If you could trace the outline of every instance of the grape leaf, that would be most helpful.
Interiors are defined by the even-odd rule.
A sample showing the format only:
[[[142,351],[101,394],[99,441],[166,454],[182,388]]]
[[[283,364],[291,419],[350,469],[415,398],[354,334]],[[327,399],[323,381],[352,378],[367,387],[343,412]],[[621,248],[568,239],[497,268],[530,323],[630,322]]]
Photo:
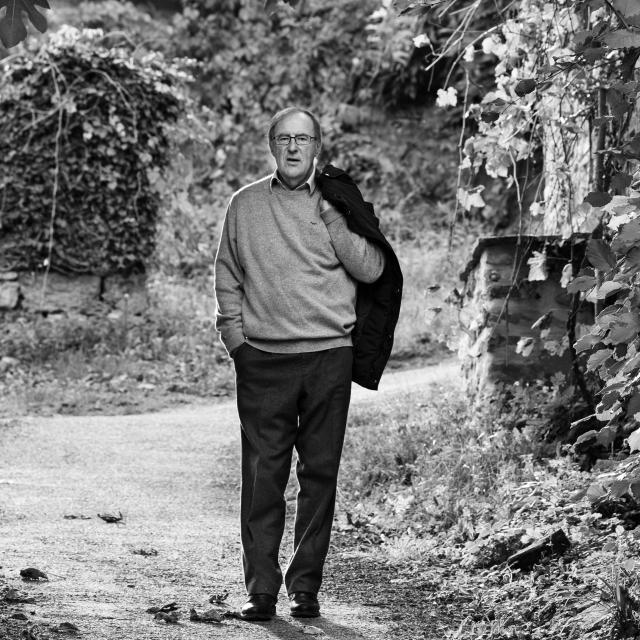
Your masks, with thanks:
[[[628,440],[630,448],[630,454],[637,450],[640,450],[640,428],[628,436]]]
[[[27,31],[23,14],[26,13],[30,21],[36,29],[42,33],[46,32],[47,26],[47,20],[35,7],[41,7],[46,9],[50,8],[48,0],[0,0],[0,11],[3,7],[7,12],[0,18],[0,40],[5,47],[8,48],[15,46],[27,37]]]
[[[616,259],[615,256],[607,244],[607,243],[599,239],[591,239],[588,244],[586,252],[586,257],[590,264],[601,271],[608,271],[615,267],[616,263]]]
[[[576,341],[575,346],[576,353],[580,353],[589,349],[601,342],[601,338],[590,334],[587,334]]]
[[[629,287],[623,283],[611,281],[605,281],[598,289],[596,295],[596,299],[604,299],[611,295],[620,291],[624,289],[628,289]]]
[[[587,362],[586,367],[588,371],[594,371],[610,356],[611,352],[609,349],[601,349],[592,354],[589,358]]]
[[[623,145],[621,150],[623,155],[627,158],[640,158],[640,135],[637,135]]]
[[[612,249],[619,253],[625,253],[640,243],[640,216],[623,225],[612,242]]]
[[[640,321],[634,316],[621,318],[620,317],[619,321],[611,324],[609,332],[607,336],[608,340],[611,344],[625,344],[635,339],[640,331]]]
[[[514,91],[520,98],[534,91],[536,87],[536,83],[534,79],[521,79],[516,85]]]
[[[582,55],[587,63],[592,64],[596,62],[604,56],[607,50],[602,47],[589,47],[582,50]]]
[[[631,32],[625,29],[619,29],[604,35],[603,40],[606,45],[613,49],[629,48],[640,47],[640,33]]]
[[[636,413],[640,412],[640,392],[636,392],[630,399],[627,406],[627,410],[626,415],[627,419],[632,418]]]
[[[591,289],[596,285],[596,281],[595,277],[583,275],[584,276],[578,276],[571,281],[567,286],[567,293],[573,294]]]
[[[594,191],[596,192],[590,192],[585,198],[585,202],[589,203],[594,207],[602,207],[609,203],[612,199],[611,195],[607,193]]]
[[[617,191],[621,192],[632,184],[632,176],[626,173],[616,173],[611,179],[611,186]]]
[[[613,5],[623,16],[628,17],[632,16],[638,13],[639,9],[637,0],[612,0]]]
[[[640,246],[636,246],[631,249],[626,255],[626,263],[627,269],[636,270],[640,270]]]

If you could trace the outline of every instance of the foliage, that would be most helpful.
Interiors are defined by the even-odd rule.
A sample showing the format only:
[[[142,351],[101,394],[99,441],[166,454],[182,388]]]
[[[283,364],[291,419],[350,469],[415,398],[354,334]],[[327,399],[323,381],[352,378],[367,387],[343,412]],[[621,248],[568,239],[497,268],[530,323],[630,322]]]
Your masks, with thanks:
[[[358,559],[383,574],[373,602],[383,602],[394,613],[391,633],[400,637],[498,640],[559,638],[599,640],[637,636],[640,623],[640,586],[637,559],[640,546],[637,531],[640,514],[636,502],[600,503],[602,495],[638,491],[639,455],[629,457],[621,467],[613,461],[600,461],[598,472],[580,472],[568,457],[541,458],[536,434],[549,402],[564,402],[557,388],[520,389],[507,409],[498,404],[481,407],[475,416],[462,400],[455,382],[442,375],[441,384],[391,398],[381,412],[358,402],[352,407],[345,445],[337,516],[339,545],[342,535],[345,552],[334,565],[358,577]],[[561,556],[545,557],[528,572],[506,566],[506,557],[559,528],[566,533],[573,546]],[[371,602],[371,579],[362,582],[362,600]],[[353,552],[354,542],[361,543],[357,554]],[[599,489],[586,489],[593,482]]]
[[[512,483],[530,480],[534,462],[546,452],[546,446],[538,442],[538,435],[550,412],[544,408],[562,392],[557,388],[523,389],[513,395],[508,405],[498,402],[488,404],[481,410],[471,407],[453,383],[453,388],[434,385],[418,398],[408,393],[400,394],[388,403],[383,411],[359,409],[351,419],[345,444],[343,491],[352,526],[377,532],[377,537],[396,537],[409,532],[419,537],[444,533],[458,544],[475,539],[482,528],[491,526],[505,516],[507,494]]]
[[[321,2],[317,0],[302,4],[294,14],[284,7],[267,15],[250,0],[186,0],[184,11],[175,20],[175,55],[192,57],[200,62],[197,74],[199,92],[204,102],[218,115],[213,134],[216,150],[208,180],[203,177],[202,187],[210,189],[219,170],[235,189],[265,172],[269,165],[264,136],[270,116],[287,105],[300,104],[313,109],[320,117],[325,135],[325,148],[330,150],[332,160],[338,156],[359,179],[360,164],[372,163],[365,153],[359,154],[357,150],[368,142],[365,136],[355,133],[376,118],[376,107],[402,104],[409,105],[424,94],[423,83],[411,70],[420,66],[410,54],[412,48],[402,44],[404,54],[396,51],[400,43],[389,28],[383,28],[374,14],[376,1]],[[403,69],[413,78],[408,84]]]
[[[479,33],[464,27],[439,53],[442,58],[458,54],[457,60],[467,73],[487,56],[494,57],[495,89],[482,96],[480,101],[468,105],[468,114],[476,119],[477,132],[465,141],[462,168],[485,173],[518,185],[520,193],[520,232],[528,223],[534,233],[542,219],[547,226],[559,208],[541,199],[538,187],[527,217],[520,171],[525,161],[543,154],[555,154],[557,174],[570,184],[578,146],[590,140],[595,153],[589,170],[593,178],[584,202],[577,204],[571,190],[561,193],[566,233],[582,228],[594,233],[587,250],[587,262],[578,271],[568,264],[562,281],[570,294],[595,303],[598,312],[594,326],[574,346],[588,372],[599,375],[601,386],[596,416],[605,423],[610,442],[636,429],[640,423],[640,269],[639,164],[637,121],[634,111],[640,89],[634,68],[640,56],[640,11],[635,4],[620,0],[585,2],[557,0],[553,2],[521,2],[498,23]],[[479,187],[469,192],[462,190],[463,201],[482,207]],[[458,3],[464,15],[472,15],[477,3]],[[561,103],[570,104],[572,111],[560,107]]]
[[[177,120],[184,105],[179,90],[188,76],[176,66],[167,64],[160,55],[132,56],[129,50],[118,48],[108,50],[99,46],[100,33],[63,29],[38,50],[21,52],[4,63],[0,85],[0,207],[2,214],[2,268],[41,269],[45,267],[61,271],[104,273],[142,269],[154,248],[154,235],[159,199],[154,181],[168,161],[170,143],[166,125]]]
[[[98,43],[105,48],[121,47],[132,48],[138,55],[141,51],[148,52],[160,52],[170,59],[175,35],[172,23],[155,14],[151,6],[143,10],[129,1],[109,0],[94,1],[90,0],[83,0],[70,4],[58,2],[50,18],[51,30],[55,31],[66,25],[89,29],[101,29],[104,35]]]

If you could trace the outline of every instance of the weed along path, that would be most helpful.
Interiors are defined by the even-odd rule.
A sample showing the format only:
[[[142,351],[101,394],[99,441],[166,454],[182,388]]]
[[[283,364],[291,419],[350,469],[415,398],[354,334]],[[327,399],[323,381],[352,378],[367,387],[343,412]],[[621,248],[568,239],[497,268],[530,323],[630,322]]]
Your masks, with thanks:
[[[388,638],[388,629],[378,611],[321,593],[323,617],[306,622],[290,618],[286,598],[282,592],[276,620],[252,625],[230,617],[217,624],[189,621],[191,607],[201,614],[212,608],[211,595],[235,610],[245,601],[239,563],[238,508],[239,470],[239,431],[234,402],[143,415],[27,418],[0,426],[0,639],[55,637],[54,631],[69,631],[68,623],[77,626],[82,637],[97,639],[131,638],[136,640],[181,638],[270,639],[304,638],[306,634],[343,640]],[[378,394],[354,388],[354,404],[382,402],[391,393],[458,376],[455,362],[387,375]],[[156,621],[148,609],[176,602],[178,624]],[[49,580],[27,581],[19,573],[30,566],[44,572]],[[348,589],[349,575],[331,577]],[[289,515],[293,513],[294,487],[288,494]],[[283,555],[291,548],[289,537],[283,545]]]

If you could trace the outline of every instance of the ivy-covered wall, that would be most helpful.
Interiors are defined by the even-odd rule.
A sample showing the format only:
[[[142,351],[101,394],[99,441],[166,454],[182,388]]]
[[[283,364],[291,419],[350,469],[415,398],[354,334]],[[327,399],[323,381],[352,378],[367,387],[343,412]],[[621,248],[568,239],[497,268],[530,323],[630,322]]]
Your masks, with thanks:
[[[182,108],[180,86],[185,76],[156,53],[136,58],[129,49],[101,47],[99,32],[84,32],[68,28],[60,30],[36,51],[25,50],[3,64],[0,74],[0,271],[47,271],[104,276],[111,273],[143,272],[153,251],[160,196],[153,184],[153,176],[168,163],[171,146],[167,126],[177,121]]]

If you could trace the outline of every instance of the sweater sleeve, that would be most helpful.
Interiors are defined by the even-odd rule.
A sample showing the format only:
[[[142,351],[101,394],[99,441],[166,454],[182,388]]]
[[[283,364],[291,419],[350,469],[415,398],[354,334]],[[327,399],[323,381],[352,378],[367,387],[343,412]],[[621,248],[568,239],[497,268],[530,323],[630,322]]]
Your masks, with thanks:
[[[350,230],[343,215],[327,202],[322,201],[320,215],[327,228],[337,256],[348,273],[355,279],[364,283],[371,283],[378,279],[384,270],[385,262],[384,251],[374,243]]]
[[[229,354],[245,341],[242,318],[242,304],[244,296],[244,271],[239,262],[236,233],[236,207],[233,198],[226,213],[215,261],[214,274],[214,285],[216,297],[216,328],[226,349]]]

